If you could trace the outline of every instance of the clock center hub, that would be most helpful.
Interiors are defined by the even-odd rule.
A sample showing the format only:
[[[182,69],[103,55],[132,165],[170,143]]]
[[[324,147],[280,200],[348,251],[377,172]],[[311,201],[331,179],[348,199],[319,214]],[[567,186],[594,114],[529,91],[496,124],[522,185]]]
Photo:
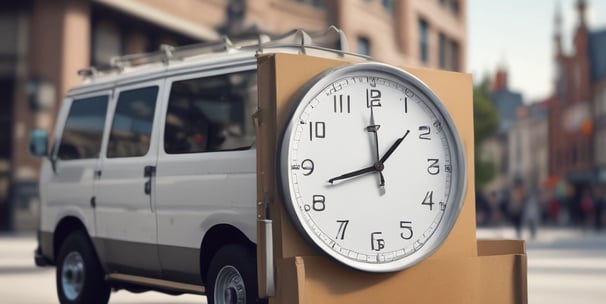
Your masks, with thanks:
[[[381,162],[377,162],[376,164],[375,162],[374,168],[378,171],[380,172],[383,171],[384,167],[384,164]]]

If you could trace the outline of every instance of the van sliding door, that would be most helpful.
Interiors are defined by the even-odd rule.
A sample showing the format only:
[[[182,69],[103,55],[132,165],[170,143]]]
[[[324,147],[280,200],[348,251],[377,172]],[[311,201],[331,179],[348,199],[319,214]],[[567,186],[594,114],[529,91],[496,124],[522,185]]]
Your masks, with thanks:
[[[96,224],[98,237],[103,243],[106,266],[112,271],[159,278],[160,271],[157,249],[156,219],[154,211],[155,190],[153,184],[157,159],[158,128],[153,127],[158,115],[158,99],[161,94],[162,80],[142,84],[118,87],[114,94],[114,101],[111,107],[113,115],[106,128],[110,131],[105,140],[95,189],[96,203]]]

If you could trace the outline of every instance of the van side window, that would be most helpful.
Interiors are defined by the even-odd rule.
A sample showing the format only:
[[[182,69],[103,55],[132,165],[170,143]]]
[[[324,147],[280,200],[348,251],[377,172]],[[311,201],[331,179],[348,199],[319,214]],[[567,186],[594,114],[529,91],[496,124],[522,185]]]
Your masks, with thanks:
[[[222,75],[173,82],[171,89],[166,117],[164,140],[164,148],[167,154],[176,154],[248,149],[253,145],[255,138],[255,131],[252,120],[252,115],[256,110],[257,104],[256,71],[248,71]]]
[[[107,151],[107,158],[126,157],[133,157],[146,155],[149,149],[158,90],[157,86],[143,88],[121,92],[118,99],[112,125]]]
[[[108,96],[98,96],[87,98],[74,100],[69,111],[59,146],[57,157],[62,160],[69,160],[97,158],[99,155],[106,116],[107,112]]]

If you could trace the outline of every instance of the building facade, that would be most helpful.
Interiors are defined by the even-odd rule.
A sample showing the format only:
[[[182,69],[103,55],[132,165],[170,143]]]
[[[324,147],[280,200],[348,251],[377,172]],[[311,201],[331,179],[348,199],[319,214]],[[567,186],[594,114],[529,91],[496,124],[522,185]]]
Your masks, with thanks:
[[[508,70],[503,66],[499,66],[491,80],[490,95],[490,99],[498,113],[499,123],[496,135],[482,143],[480,151],[482,160],[487,161],[494,165],[495,171],[495,175],[493,179],[481,189],[485,195],[490,195],[490,193],[495,193],[501,195],[511,186],[513,180],[511,174],[511,166],[516,165],[511,163],[512,159],[511,155],[512,135],[518,133],[509,131],[513,128],[517,128],[519,117],[518,111],[524,107],[523,98],[522,94],[509,88],[508,83]]]
[[[524,187],[530,191],[539,189],[549,178],[548,161],[549,148],[548,141],[548,115],[546,102],[536,102],[529,105],[521,106],[517,108],[517,121],[508,131],[508,170],[507,174],[509,182],[519,180],[524,183]]]
[[[588,190],[598,182],[606,163],[603,155],[606,151],[604,144],[605,129],[604,118],[605,113],[603,97],[604,85],[606,78],[606,30],[593,31],[588,28],[586,20],[586,12],[588,4],[585,0],[576,1],[577,23],[573,36],[573,51],[568,54],[563,51],[562,42],[561,13],[557,13],[555,20],[556,31],[554,37],[555,50],[554,59],[556,74],[554,81],[554,89],[548,100],[549,106],[549,143],[550,147],[549,168],[551,179],[558,179],[566,182],[571,186],[569,195],[572,202],[577,202],[584,191]]]
[[[594,121],[595,135],[594,153],[595,159],[596,181],[602,185],[606,184],[606,78],[605,78],[596,84],[594,91]]]
[[[465,68],[467,40],[466,0],[196,0],[165,1],[161,0],[26,0],[22,1],[6,1],[0,4],[0,88],[0,209],[0,230],[13,229],[33,229],[36,225],[39,160],[32,158],[28,152],[29,132],[34,129],[53,130],[56,114],[64,94],[82,81],[76,72],[83,67],[107,65],[113,56],[157,50],[161,44],[181,45],[220,39],[221,35],[238,36],[258,33],[279,34],[298,28],[310,31],[321,31],[333,24],[345,32],[351,51],[363,53],[385,62],[401,66],[425,67],[461,71]]]
[[[594,82],[592,93],[593,93],[593,104],[594,122],[593,126],[594,132],[594,155],[596,175],[596,182],[602,185],[606,185],[606,52],[606,30],[603,30],[590,33],[590,54],[592,62],[595,66],[592,70],[592,78]]]

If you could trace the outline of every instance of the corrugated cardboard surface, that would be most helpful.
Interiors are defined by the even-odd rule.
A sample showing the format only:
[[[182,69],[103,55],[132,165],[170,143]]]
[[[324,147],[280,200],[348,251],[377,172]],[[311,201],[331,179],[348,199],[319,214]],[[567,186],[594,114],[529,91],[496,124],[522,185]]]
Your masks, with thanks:
[[[270,299],[270,303],[492,303],[521,303],[514,298],[523,291],[514,293],[510,292],[518,282],[515,278],[522,272],[525,278],[525,256],[521,254],[498,255],[501,249],[510,252],[511,243],[494,245],[484,244],[478,248],[475,235],[475,191],[473,182],[468,182],[463,207],[457,222],[447,240],[432,256],[410,269],[392,274],[376,274],[360,272],[346,267],[330,259],[303,240],[292,224],[283,206],[277,185],[276,160],[280,135],[294,101],[292,97],[314,77],[329,68],[352,63],[346,61],[325,59],[301,55],[275,54],[260,57],[258,62],[259,92],[259,107],[257,137],[258,201],[262,203],[258,210],[258,218],[269,216],[273,221],[274,264],[277,276],[276,287],[277,295]],[[473,159],[474,155],[472,96],[471,75],[422,69],[405,69],[426,83],[442,101],[453,119],[464,146],[468,181],[474,181]],[[265,288],[264,257],[264,226],[258,226],[259,289],[263,296]],[[488,248],[504,246],[493,250],[494,256],[478,256],[478,251],[491,252]],[[495,302],[483,289],[498,297]],[[269,203],[269,208],[263,208],[264,203]]]

